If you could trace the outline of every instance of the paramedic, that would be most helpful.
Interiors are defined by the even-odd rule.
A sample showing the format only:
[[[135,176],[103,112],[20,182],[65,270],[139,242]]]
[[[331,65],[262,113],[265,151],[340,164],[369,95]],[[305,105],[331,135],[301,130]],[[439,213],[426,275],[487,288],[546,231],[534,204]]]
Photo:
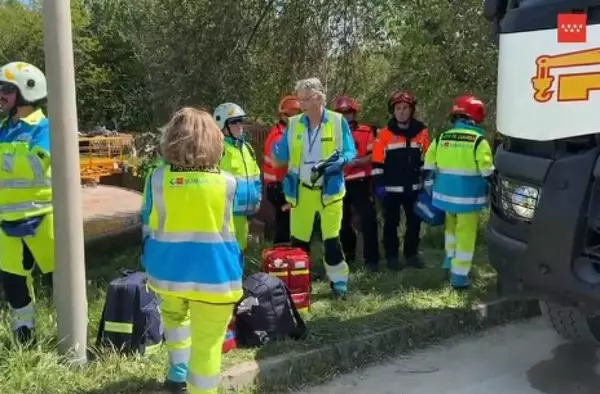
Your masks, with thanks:
[[[284,192],[287,200],[291,205],[290,229],[292,245],[300,246],[309,251],[311,237],[315,215],[319,214],[325,251],[325,266],[332,292],[335,297],[344,297],[348,290],[348,282],[349,268],[345,260],[340,241],[340,233],[343,211],[343,199],[346,192],[343,175],[343,166],[356,158],[356,151],[349,126],[342,115],[325,108],[325,95],[323,86],[319,79],[311,78],[298,81],[295,88],[303,114],[291,117],[283,137],[273,148],[273,157],[276,163],[287,164],[288,170],[284,182]],[[319,162],[327,159],[327,164],[324,168],[324,174],[313,183],[311,179],[311,169]],[[337,151],[340,155],[333,160]]]
[[[487,204],[488,184],[493,172],[493,160],[490,146],[484,135],[484,131],[480,126],[485,117],[485,108],[482,101],[471,95],[465,95],[456,99],[450,113],[454,128],[441,134],[432,144],[426,155],[424,168],[428,173],[428,178],[433,178],[432,195],[432,204],[445,212],[445,248],[446,254],[443,265],[445,269],[450,270],[450,283],[455,288],[466,288],[470,286],[469,280],[478,229],[479,213]]]
[[[246,140],[242,124],[246,115],[244,111],[239,105],[232,103],[223,103],[216,108],[213,115],[217,124],[225,135],[224,144],[224,154],[219,165],[221,169],[232,174],[237,180],[237,190],[233,208],[236,237],[242,251],[246,250],[249,230],[248,221],[259,209],[262,197],[262,185],[260,177],[260,169],[256,161],[256,156],[253,148]]]
[[[289,117],[299,114],[301,111],[299,103],[295,96],[286,96],[280,101],[278,111],[279,119],[278,123],[271,128],[264,145],[263,166],[263,179],[266,189],[266,195],[267,199],[273,206],[275,213],[275,233],[273,241],[274,244],[290,242],[290,214],[286,206],[285,196],[283,190],[282,182],[287,171],[287,167],[274,167],[272,157],[271,158],[273,144],[278,142],[284,134]]]
[[[8,117],[0,123],[0,154],[2,158],[2,168],[0,172],[0,270],[2,283],[12,315],[12,329],[18,341],[28,343],[33,339],[34,319],[34,296],[32,282],[32,270],[36,264],[45,280],[51,282],[51,275],[54,270],[54,242],[49,121],[41,110],[47,96],[46,78],[40,69],[28,63],[14,62],[0,68],[0,105],[7,113]]]
[[[399,248],[398,229],[402,209],[406,218],[406,226],[403,245],[403,252],[406,264],[415,268],[423,268],[424,265],[418,254],[420,235],[421,219],[414,213],[414,208],[419,192],[422,188],[422,173],[423,157],[429,146],[429,137],[427,127],[414,117],[416,104],[414,96],[410,93],[401,91],[393,94],[388,101],[388,110],[391,116],[386,127],[379,131],[373,150],[373,174],[375,185],[375,193],[383,202],[384,212],[383,241],[388,267],[392,270],[401,270],[403,266],[399,258]]]
[[[144,233],[143,248],[143,264],[148,276],[148,283],[161,299],[161,313],[165,330],[165,341],[169,357],[169,368],[164,386],[172,393],[217,394],[221,369],[221,352],[227,327],[236,304],[242,297],[242,255],[236,239],[232,213],[236,184],[235,177],[217,168],[223,152],[223,134],[209,113],[193,108],[184,108],[176,112],[164,129],[162,152],[165,163],[152,171],[146,180],[142,211]]]

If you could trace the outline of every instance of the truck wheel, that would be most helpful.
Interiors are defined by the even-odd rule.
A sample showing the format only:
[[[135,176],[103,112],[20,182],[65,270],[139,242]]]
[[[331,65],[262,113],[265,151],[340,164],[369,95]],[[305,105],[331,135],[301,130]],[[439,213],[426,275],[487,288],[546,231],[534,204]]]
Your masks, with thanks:
[[[552,301],[539,301],[542,314],[556,332],[565,339],[571,342],[590,344],[600,346],[600,315],[590,314],[575,307],[566,306]]]

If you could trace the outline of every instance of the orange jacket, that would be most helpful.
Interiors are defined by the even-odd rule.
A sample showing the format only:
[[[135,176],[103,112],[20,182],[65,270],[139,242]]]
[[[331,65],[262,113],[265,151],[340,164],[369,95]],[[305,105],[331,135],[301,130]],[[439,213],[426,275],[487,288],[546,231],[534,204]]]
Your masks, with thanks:
[[[372,151],[374,139],[374,128],[363,124],[358,124],[356,121],[351,123],[352,134],[357,151],[356,158],[361,158],[370,155]],[[371,176],[372,165],[369,163],[362,166],[346,166],[344,171],[345,175],[345,180],[349,181],[356,179],[360,179]]]
[[[375,184],[385,186],[386,191],[399,193],[420,190],[422,186],[422,168],[424,161],[424,156],[430,144],[428,130],[422,122],[415,120],[411,120],[408,130],[400,130],[394,120],[388,122],[388,126],[379,131],[373,147],[373,175]]]
[[[273,160],[271,156],[273,144],[278,142],[283,137],[286,127],[283,123],[280,122],[271,128],[264,145],[263,168],[263,182],[266,184],[276,182],[281,182],[287,173],[287,166],[274,168],[273,165]]]

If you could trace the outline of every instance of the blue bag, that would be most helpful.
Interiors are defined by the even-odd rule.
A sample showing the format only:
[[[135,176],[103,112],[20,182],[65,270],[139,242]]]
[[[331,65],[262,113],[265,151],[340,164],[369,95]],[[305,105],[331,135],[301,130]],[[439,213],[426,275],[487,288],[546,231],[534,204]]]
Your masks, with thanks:
[[[146,275],[141,272],[135,272],[127,270],[119,277],[110,282],[98,332],[96,345],[100,348],[112,348],[123,354],[151,354],[162,344],[164,331],[159,310],[159,301],[155,294],[148,288]]]
[[[444,224],[445,216],[445,212],[436,207],[432,205],[432,196],[425,191],[421,191],[418,196],[417,200],[414,206],[414,210],[415,214],[419,217],[426,223],[430,226],[438,226]]]

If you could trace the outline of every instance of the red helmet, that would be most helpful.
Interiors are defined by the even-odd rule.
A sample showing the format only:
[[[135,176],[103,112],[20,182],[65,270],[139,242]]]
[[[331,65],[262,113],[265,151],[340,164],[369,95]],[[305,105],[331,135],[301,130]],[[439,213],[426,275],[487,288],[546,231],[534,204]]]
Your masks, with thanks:
[[[464,95],[459,97],[454,101],[450,114],[454,116],[464,116],[472,120],[478,124],[482,122],[485,118],[485,106],[483,102],[475,96],[471,95]]]
[[[388,101],[388,111],[393,114],[396,104],[401,103],[405,103],[411,106],[414,112],[415,105],[416,107],[416,102],[415,98],[413,94],[407,91],[399,91],[392,94]]]
[[[297,114],[301,112],[300,104],[296,96],[286,96],[282,98],[279,104],[278,111],[279,115],[292,116]]]
[[[351,112],[358,113],[359,111],[359,106],[357,101],[346,95],[344,95],[337,98],[334,102],[334,111],[341,113],[347,112]]]

